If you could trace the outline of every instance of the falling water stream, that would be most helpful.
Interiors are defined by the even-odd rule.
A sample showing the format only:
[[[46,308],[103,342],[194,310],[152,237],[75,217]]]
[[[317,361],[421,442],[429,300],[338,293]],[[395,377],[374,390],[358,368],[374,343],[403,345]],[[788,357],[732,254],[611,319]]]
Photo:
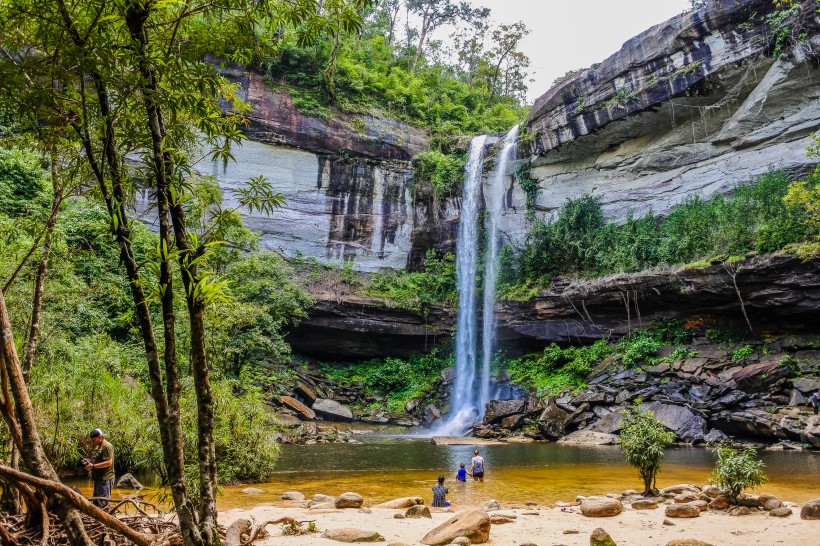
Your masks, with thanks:
[[[498,272],[498,259],[499,243],[498,218],[501,213],[505,178],[510,157],[514,153],[518,130],[516,125],[505,137],[501,147],[485,198],[486,208],[489,214],[486,225],[489,239],[485,263],[481,337],[482,357],[479,376],[478,324],[477,293],[479,233],[479,215],[481,208],[481,188],[483,173],[483,159],[486,135],[475,137],[471,142],[465,173],[457,248],[456,264],[459,299],[456,338],[456,377],[452,395],[452,406],[449,418],[436,430],[436,434],[443,435],[461,434],[482,417],[485,405],[490,399],[490,360],[493,350],[495,323],[494,309],[495,299],[495,288]]]
[[[485,258],[482,321],[482,371],[479,403],[480,413],[491,398],[490,385],[490,366],[494,347],[496,326],[495,313],[496,287],[499,269],[500,234],[498,224],[502,212],[505,181],[510,160],[514,158],[519,126],[515,125],[505,136],[497,158],[495,169],[490,179],[489,190],[485,197],[487,212],[486,231],[488,240]]]

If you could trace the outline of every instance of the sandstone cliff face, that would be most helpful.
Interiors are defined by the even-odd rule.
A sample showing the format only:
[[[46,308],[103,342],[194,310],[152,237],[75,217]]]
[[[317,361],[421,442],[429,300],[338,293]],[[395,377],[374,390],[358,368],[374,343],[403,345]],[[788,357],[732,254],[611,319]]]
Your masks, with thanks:
[[[618,220],[652,211],[661,214],[688,196],[725,192],[774,168],[784,168],[795,178],[814,167],[805,152],[811,133],[820,128],[820,71],[817,67],[820,22],[811,1],[794,23],[806,37],[784,58],[772,58],[774,30],[767,25],[763,16],[773,10],[770,0],[719,0],[698,11],[682,14],[629,40],[622,49],[595,67],[581,71],[545,93],[534,104],[526,128],[534,137],[531,175],[539,182],[536,208],[544,216],[554,215],[565,200],[588,194],[601,198],[607,218]]]

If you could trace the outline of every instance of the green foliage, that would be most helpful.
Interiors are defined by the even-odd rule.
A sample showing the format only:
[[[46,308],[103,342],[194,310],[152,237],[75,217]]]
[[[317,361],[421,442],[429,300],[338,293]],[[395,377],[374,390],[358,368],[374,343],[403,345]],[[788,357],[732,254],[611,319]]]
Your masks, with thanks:
[[[737,362],[743,360],[748,357],[755,353],[752,347],[748,345],[743,346],[734,351],[731,357],[733,361]]]
[[[763,470],[764,464],[757,459],[757,454],[752,447],[736,448],[724,444],[717,447],[717,463],[708,481],[723,488],[732,503],[736,503],[739,496],[744,489],[752,489],[766,483],[768,479]]]
[[[341,381],[362,381],[367,393],[385,395],[387,400],[387,409],[394,412],[403,412],[407,402],[413,399],[420,399],[431,395],[433,386],[440,373],[446,368],[454,366],[454,357],[437,349],[430,353],[411,357],[407,359],[389,358],[372,360],[355,364],[343,365],[323,364],[323,373],[329,377]]]
[[[501,295],[521,293],[515,286],[546,286],[551,280],[561,276],[595,277],[620,272],[632,272],[664,265],[691,264],[697,260],[722,255],[741,256],[751,251],[772,252],[791,244],[815,238],[820,232],[820,222],[810,220],[816,216],[810,204],[817,200],[813,195],[820,180],[820,172],[812,174],[803,185],[792,185],[792,192],[783,202],[791,184],[783,171],[771,171],[751,184],[735,188],[730,197],[717,195],[707,200],[695,196],[672,208],[665,218],[657,217],[650,213],[640,218],[629,217],[620,225],[604,222],[600,201],[588,196],[566,201],[552,223],[536,222],[529,234],[526,246],[519,254],[517,264],[507,255],[507,270],[500,283]]]
[[[522,386],[533,389],[540,395],[544,395],[570,389],[577,389],[583,386],[587,375],[593,367],[604,360],[613,350],[605,340],[600,340],[590,346],[572,347],[562,348],[554,343],[547,347],[541,355],[530,355],[508,361],[503,366],[510,375],[513,382]]]
[[[629,339],[625,338],[622,344],[623,349],[622,358],[623,365],[627,367],[634,367],[643,363],[649,361],[650,357],[656,353],[660,346],[660,343],[650,335],[643,335],[639,334]]]
[[[453,306],[457,300],[455,281],[455,256],[450,253],[438,258],[433,250],[429,250],[426,255],[423,270],[414,272],[401,271],[397,272],[378,273],[372,277],[364,288],[364,292],[368,295],[387,299],[395,306],[413,310],[419,310],[426,311],[430,305],[448,305]]]
[[[436,150],[429,150],[416,155],[413,160],[414,165],[413,182],[415,187],[426,184],[430,184],[438,196],[456,195],[460,194],[464,173],[466,158],[465,154],[448,155]]]
[[[13,148],[0,148],[0,213],[12,217],[24,217],[30,215],[35,211],[43,212],[48,205],[47,201],[48,173],[41,167],[41,158],[31,152]]]
[[[526,194],[526,205],[528,214],[530,215],[534,212],[535,202],[538,190],[538,181],[531,177],[529,165],[522,165],[517,168],[515,175],[515,177],[519,184]]]
[[[651,411],[642,411],[641,406],[642,400],[638,399],[623,412],[624,420],[620,435],[620,448],[624,453],[630,465],[637,468],[644,485],[644,494],[649,495],[653,493],[656,477],[661,467],[661,462],[664,455],[664,448],[672,443],[675,437],[674,433],[666,428],[663,423],[656,419]]]

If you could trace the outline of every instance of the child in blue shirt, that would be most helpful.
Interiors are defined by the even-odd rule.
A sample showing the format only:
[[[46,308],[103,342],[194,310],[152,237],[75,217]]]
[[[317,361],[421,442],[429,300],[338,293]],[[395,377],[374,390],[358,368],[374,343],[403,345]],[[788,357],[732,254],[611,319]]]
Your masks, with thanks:
[[[466,482],[466,478],[467,472],[465,468],[465,464],[461,463],[459,469],[457,473],[457,480],[461,482]]]

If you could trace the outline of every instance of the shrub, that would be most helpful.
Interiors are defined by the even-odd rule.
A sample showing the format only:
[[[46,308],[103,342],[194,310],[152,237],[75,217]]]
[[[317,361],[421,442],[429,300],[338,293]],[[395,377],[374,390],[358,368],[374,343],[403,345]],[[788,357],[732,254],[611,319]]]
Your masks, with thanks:
[[[744,489],[751,489],[766,483],[768,479],[763,471],[764,464],[757,459],[755,450],[750,447],[737,449],[725,444],[717,447],[717,463],[708,481],[719,486],[725,490],[731,502],[736,503],[739,496]]]
[[[622,363],[627,367],[632,367],[640,364],[650,359],[650,357],[656,353],[660,346],[659,342],[649,335],[639,333],[639,334],[621,345],[625,348],[622,357]]]
[[[746,345],[733,352],[731,359],[736,362],[743,360],[748,357],[752,355],[754,351],[751,346]]]
[[[675,437],[674,433],[666,428],[663,423],[656,419],[651,411],[642,411],[641,406],[642,399],[637,399],[633,404],[623,412],[624,420],[620,436],[620,446],[630,465],[637,468],[644,485],[644,495],[654,495],[656,491],[655,484],[656,477],[661,467],[661,461],[664,455],[664,448],[672,443]]]

